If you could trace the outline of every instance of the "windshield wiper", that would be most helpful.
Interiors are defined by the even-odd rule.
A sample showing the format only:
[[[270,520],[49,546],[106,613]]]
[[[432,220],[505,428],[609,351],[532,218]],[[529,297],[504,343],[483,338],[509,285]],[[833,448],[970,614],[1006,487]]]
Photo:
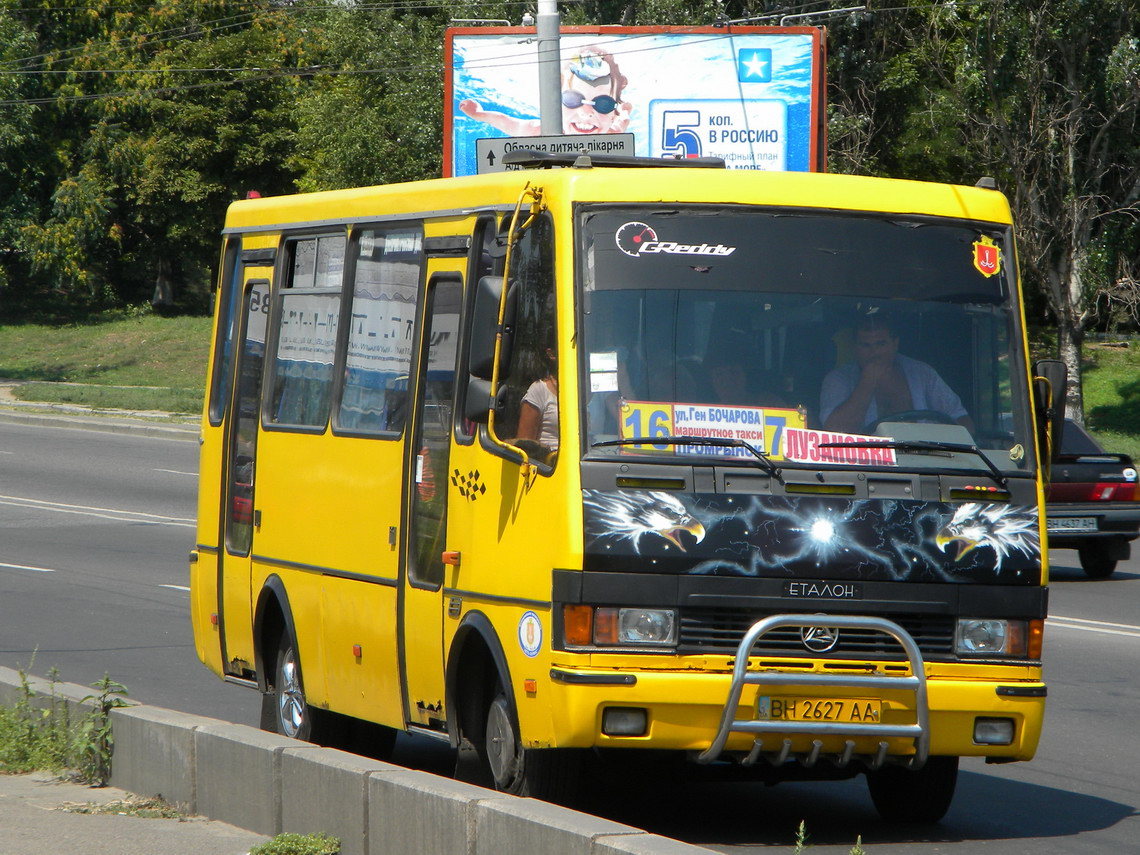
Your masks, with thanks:
[[[754,458],[755,464],[767,474],[774,478],[781,484],[785,484],[780,468],[765,455],[743,440],[737,439],[675,435],[676,436],[646,438],[646,437],[599,441],[592,443],[592,447],[624,446],[633,445],[672,445],[735,448],[745,448]]]
[[[971,444],[926,440],[907,440],[879,442],[866,441],[860,442],[842,442],[820,443],[819,448],[888,448],[903,451],[921,452],[926,451],[938,451],[968,453],[978,456],[986,466],[989,475],[1002,487],[1008,489],[1008,480],[998,467],[975,445]]]

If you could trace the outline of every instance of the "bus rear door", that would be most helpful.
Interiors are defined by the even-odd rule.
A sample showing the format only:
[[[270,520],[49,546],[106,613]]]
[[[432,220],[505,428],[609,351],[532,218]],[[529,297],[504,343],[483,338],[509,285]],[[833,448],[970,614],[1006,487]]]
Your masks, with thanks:
[[[222,548],[219,557],[219,623],[221,631],[223,667],[227,673],[240,677],[252,672],[254,659],[251,600],[251,555],[255,525],[254,494],[256,475],[256,457],[267,324],[270,305],[270,281],[263,276],[268,271],[247,268],[242,313],[240,318],[233,395],[226,435],[226,449],[223,476],[224,500],[221,505]]]

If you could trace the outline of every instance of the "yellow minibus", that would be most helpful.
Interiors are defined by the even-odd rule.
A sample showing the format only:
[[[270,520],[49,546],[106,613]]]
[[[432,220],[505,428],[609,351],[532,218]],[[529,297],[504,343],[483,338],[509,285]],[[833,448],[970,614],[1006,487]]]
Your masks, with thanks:
[[[190,560],[197,655],[217,675],[261,692],[267,728],[317,742],[355,722],[372,722],[382,741],[404,730],[449,742],[468,776],[510,793],[566,799],[585,760],[651,750],[775,781],[865,775],[877,810],[888,819],[935,822],[948,810],[962,756],[1001,763],[1034,757],[1046,704],[1040,651],[1048,594],[1040,490],[1054,408],[1032,391],[1055,367],[1029,365],[1010,205],[993,186],[958,186],[838,175],[727,170],[719,162],[517,152],[502,173],[234,202],[226,217],[202,435],[197,543]]]

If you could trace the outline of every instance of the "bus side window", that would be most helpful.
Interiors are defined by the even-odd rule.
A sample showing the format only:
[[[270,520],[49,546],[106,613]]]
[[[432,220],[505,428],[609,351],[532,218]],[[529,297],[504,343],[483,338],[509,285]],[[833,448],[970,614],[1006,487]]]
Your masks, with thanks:
[[[354,264],[348,319],[349,326],[344,386],[337,417],[337,427],[342,430],[365,433],[400,433],[404,427],[409,399],[409,376],[420,278],[424,263],[422,226],[416,223],[378,228],[365,228],[354,231],[352,249]]]
[[[478,282],[485,276],[502,276],[506,250],[506,237],[501,232],[494,215],[481,215],[474,226],[468,268],[467,282],[471,283],[465,295],[464,325],[460,377],[467,377],[470,365],[470,328]],[[467,383],[458,383],[456,388],[455,425],[456,438],[463,444],[469,444],[477,433],[478,425],[466,417]],[[510,217],[503,219],[503,228],[509,227]]]
[[[538,463],[552,463],[559,447],[559,407],[557,381],[557,332],[552,221],[544,214],[520,235],[511,255],[508,288],[517,289],[517,311],[511,363],[504,383],[506,387],[505,418],[497,424],[499,437],[511,438]]]
[[[222,287],[217,291],[216,298],[219,302],[216,311],[218,318],[209,404],[209,416],[212,425],[220,424],[229,401],[235,351],[236,326],[243,293],[242,287],[244,271],[239,255],[241,240],[231,240],[226,244],[223,271],[221,278]]]
[[[267,414],[269,421],[276,424],[309,427],[322,427],[327,423],[331,398],[335,352],[340,313],[342,277],[346,239],[343,234],[288,241],[287,246],[286,280],[280,292],[281,309],[278,316],[273,367],[271,404]]]

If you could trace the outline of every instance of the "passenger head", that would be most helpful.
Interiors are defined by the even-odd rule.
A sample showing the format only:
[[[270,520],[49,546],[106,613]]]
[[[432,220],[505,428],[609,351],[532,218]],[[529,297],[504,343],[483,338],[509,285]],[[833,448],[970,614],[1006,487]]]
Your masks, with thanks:
[[[877,313],[861,316],[855,325],[855,352],[856,360],[861,366],[876,362],[889,362],[893,360],[898,350],[898,337],[891,322],[887,317]]]
[[[706,365],[706,371],[716,400],[721,403],[743,403],[747,400],[748,380],[747,374],[739,356],[726,348],[709,355]]]

